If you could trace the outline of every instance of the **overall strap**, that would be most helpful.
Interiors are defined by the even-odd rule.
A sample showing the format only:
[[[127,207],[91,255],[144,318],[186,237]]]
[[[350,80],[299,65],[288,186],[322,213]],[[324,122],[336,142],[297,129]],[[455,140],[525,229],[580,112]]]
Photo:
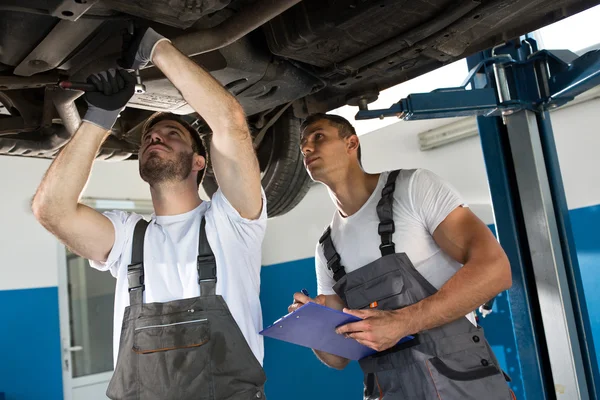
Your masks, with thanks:
[[[381,237],[380,251],[382,256],[390,255],[395,253],[395,245],[392,240],[392,236],[395,231],[395,224],[393,218],[393,209],[392,209],[394,197],[395,185],[396,180],[399,174],[400,170],[393,170],[389,175],[386,183],[382,191],[382,196],[377,206],[377,212],[380,222],[378,228],[378,232]]]
[[[145,288],[144,281],[144,269],[143,265],[144,257],[144,242],[146,230],[149,224],[145,219],[140,219],[136,224],[134,231],[131,258],[131,262],[127,269],[127,273],[130,301],[130,305],[143,304],[143,292]]]
[[[341,264],[341,258],[337,252],[332,241],[331,236],[331,227],[329,226],[319,240],[320,245],[322,246],[324,255],[327,261],[327,267],[332,271],[334,275],[333,277],[336,282],[340,280],[346,273],[344,268]]]
[[[217,280],[216,273],[216,260],[206,235],[206,220],[203,215],[201,222],[199,237],[199,246],[197,262],[198,278],[201,296],[211,296],[216,294],[216,284]]]

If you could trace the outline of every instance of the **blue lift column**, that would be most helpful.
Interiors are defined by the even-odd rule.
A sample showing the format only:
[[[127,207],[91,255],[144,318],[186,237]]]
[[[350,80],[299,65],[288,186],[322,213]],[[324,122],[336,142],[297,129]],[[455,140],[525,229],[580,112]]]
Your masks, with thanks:
[[[527,37],[520,41],[513,41],[468,59],[470,73],[462,87],[441,89],[428,93],[413,94],[384,110],[369,110],[363,102],[355,119],[383,118],[389,116],[412,120],[472,115],[477,116],[490,187],[498,237],[510,260],[513,274],[513,288],[508,292],[525,393],[520,398],[533,399],[600,399],[598,366],[568,212],[548,110],[563,105],[579,94],[600,83],[600,51],[591,51],[580,57],[569,51],[538,51],[534,38]]]
[[[513,283],[508,295],[513,326],[517,355],[519,362],[521,381],[524,393],[516,393],[518,398],[547,400],[554,398],[548,394],[553,392],[551,376],[550,371],[544,371],[545,366],[549,366],[549,360],[545,348],[545,339],[541,327],[541,318],[532,275],[532,264],[528,244],[525,238],[525,230],[523,214],[519,201],[519,195],[509,141],[506,127],[501,116],[477,116],[477,122],[488,179],[495,220],[495,228],[498,239],[506,253],[511,265]],[[474,78],[473,83],[474,88],[486,87],[495,87],[496,83],[493,72],[481,70]],[[473,69],[485,59],[491,59],[491,50],[466,58],[469,70]]]
[[[579,86],[580,94],[587,80],[597,79],[597,71],[591,71],[581,80],[577,73],[577,65],[590,60],[584,57],[577,62],[574,54],[566,52],[560,54],[562,59],[545,56],[536,58],[539,53],[534,39],[527,37],[521,43],[513,42],[493,50],[490,56],[510,57],[528,67],[516,68],[508,64],[495,64],[491,70],[487,69],[488,84],[496,85],[500,103],[534,100],[533,106],[503,112],[502,121],[505,126],[488,130],[490,122],[480,121],[480,130],[486,163],[497,164],[499,160],[489,151],[491,146],[500,144],[506,151],[502,155],[507,167],[502,178],[488,166],[490,186],[504,185],[504,181],[511,181],[510,194],[513,204],[512,222],[505,215],[497,219],[497,223],[518,227],[517,236],[513,239],[499,237],[503,247],[515,251],[512,242],[517,238],[522,257],[517,272],[513,263],[513,274],[517,279],[517,285],[509,294],[527,398],[544,398],[537,392],[536,375],[543,379],[546,396],[550,398],[569,399],[598,399],[598,366],[586,308],[559,165],[548,109],[558,106],[563,102],[552,104],[552,100]],[[551,88],[552,82],[565,82],[561,88]],[[551,64],[558,61],[562,62],[562,68],[553,68]],[[499,200],[492,195],[494,209]],[[529,249],[529,255],[522,251],[526,245]],[[534,367],[541,362],[539,369]]]

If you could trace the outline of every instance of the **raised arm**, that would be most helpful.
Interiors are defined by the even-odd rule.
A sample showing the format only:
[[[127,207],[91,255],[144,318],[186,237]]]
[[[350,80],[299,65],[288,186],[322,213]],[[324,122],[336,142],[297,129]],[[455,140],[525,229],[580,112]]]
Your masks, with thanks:
[[[115,235],[114,229],[109,219],[91,208],[79,203],[80,196],[89,178],[93,161],[101,145],[106,138],[119,113],[133,94],[135,79],[125,72],[121,70],[118,75],[112,75],[109,80],[92,78],[100,91],[86,94],[88,109],[83,122],[72,138],[55,159],[46,173],[33,199],[32,208],[34,215],[41,224],[74,252],[83,257],[97,261],[105,261],[114,243]]]
[[[127,68],[140,68],[152,61],[165,75],[181,93],[190,106],[203,118],[212,130],[211,156],[214,173],[222,192],[235,209],[245,218],[254,219],[259,217],[262,207],[260,171],[243,108],[227,90],[205,70],[179,51],[166,39],[151,29],[136,32],[132,41],[133,45],[127,52],[122,65]]]

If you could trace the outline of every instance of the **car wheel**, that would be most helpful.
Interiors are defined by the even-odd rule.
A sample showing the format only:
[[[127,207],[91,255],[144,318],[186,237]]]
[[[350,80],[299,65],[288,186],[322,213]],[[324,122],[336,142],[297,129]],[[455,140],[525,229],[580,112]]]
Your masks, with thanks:
[[[274,217],[283,215],[290,211],[304,198],[310,187],[311,181],[303,165],[303,158],[300,151],[300,128],[301,120],[293,115],[290,110],[283,115],[267,132],[257,151],[258,158],[262,177],[261,181],[267,198],[267,209],[268,217]],[[210,165],[202,184],[207,195],[211,197],[216,192],[218,185]]]

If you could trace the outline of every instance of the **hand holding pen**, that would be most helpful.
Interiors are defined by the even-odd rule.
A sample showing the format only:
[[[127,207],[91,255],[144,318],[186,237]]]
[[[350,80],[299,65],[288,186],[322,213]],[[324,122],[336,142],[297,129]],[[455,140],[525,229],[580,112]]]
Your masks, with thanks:
[[[305,304],[309,302],[314,302],[321,305],[325,305],[325,297],[322,295],[317,296],[315,299],[310,298],[309,292],[305,289],[302,289],[301,292],[296,292],[293,297],[294,299],[293,303],[288,307],[288,312],[292,312],[296,310]]]

